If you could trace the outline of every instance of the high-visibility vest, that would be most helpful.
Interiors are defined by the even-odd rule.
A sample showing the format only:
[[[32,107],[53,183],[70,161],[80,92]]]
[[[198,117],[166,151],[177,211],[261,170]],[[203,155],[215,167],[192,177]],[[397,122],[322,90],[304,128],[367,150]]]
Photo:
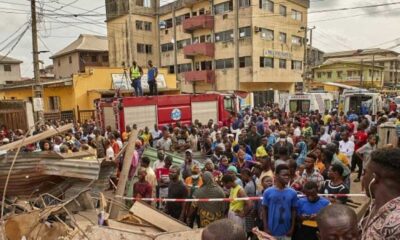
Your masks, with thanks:
[[[138,66],[134,67],[132,65],[131,70],[131,78],[134,79],[140,78],[141,74],[140,76],[140,71]]]

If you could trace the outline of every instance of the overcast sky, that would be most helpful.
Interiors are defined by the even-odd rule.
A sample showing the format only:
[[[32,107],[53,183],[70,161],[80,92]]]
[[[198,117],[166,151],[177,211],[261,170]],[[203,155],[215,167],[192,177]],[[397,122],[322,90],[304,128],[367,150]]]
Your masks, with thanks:
[[[313,32],[313,46],[317,47],[326,52],[375,47],[389,48],[400,44],[400,4],[396,4],[379,7],[341,11],[318,13],[312,12],[329,9],[350,8],[360,6],[400,2],[396,0],[311,0],[311,5],[309,17],[309,27],[315,26],[316,28]],[[53,63],[48,58],[53,54],[63,48],[78,37],[81,33],[106,35],[104,0],[42,0],[40,9],[44,9],[44,15],[39,24],[40,35],[39,47],[41,51],[46,50],[51,52],[39,55],[46,65]],[[2,42],[28,21],[30,11],[29,0],[0,0],[0,27],[1,31],[0,38],[0,54],[4,55],[11,49],[12,45],[6,46],[15,36],[8,41]],[[9,56],[23,61],[22,68],[22,76],[27,77],[33,76],[32,57],[31,32],[30,28]],[[82,13],[99,14],[99,16],[81,17],[76,18],[69,16],[54,16],[54,13],[66,14],[71,13]],[[393,49],[400,52],[400,46]],[[23,26],[18,33],[23,32]]]

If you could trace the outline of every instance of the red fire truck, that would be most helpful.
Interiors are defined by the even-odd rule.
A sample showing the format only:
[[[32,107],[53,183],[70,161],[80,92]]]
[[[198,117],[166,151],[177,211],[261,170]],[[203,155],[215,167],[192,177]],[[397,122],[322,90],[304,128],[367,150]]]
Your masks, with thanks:
[[[220,125],[228,125],[232,114],[238,112],[239,107],[238,97],[234,94],[229,94],[212,93],[208,94],[167,95],[157,96],[129,97],[102,98],[95,101],[96,105],[96,114],[97,120],[102,128],[110,125],[113,130],[124,131],[126,125],[136,124],[139,130],[146,126],[152,129],[155,123],[160,127],[169,124],[173,124],[179,121],[183,124],[189,124],[198,119],[201,123],[206,124],[211,119]]]

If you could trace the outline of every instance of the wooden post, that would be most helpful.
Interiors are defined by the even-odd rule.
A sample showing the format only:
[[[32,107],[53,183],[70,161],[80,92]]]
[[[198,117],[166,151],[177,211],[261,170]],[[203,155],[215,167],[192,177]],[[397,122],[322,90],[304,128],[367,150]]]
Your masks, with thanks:
[[[130,135],[129,137],[127,149],[126,148],[123,164],[118,183],[115,195],[118,196],[124,196],[126,184],[127,182],[130,169],[135,148],[135,141],[137,140],[137,136],[138,132],[135,130],[133,130]],[[119,205],[113,204],[111,205],[110,218],[115,220],[118,216],[120,209]],[[115,197],[113,198],[117,201],[122,199],[118,198]]]

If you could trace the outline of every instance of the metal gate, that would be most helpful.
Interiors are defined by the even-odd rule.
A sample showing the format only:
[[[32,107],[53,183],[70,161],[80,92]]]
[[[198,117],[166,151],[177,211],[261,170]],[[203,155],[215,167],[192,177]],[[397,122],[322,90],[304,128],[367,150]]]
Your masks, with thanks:
[[[78,119],[77,119],[80,123],[84,123],[86,119],[87,120],[91,120],[89,119],[94,120],[95,118],[95,110],[81,110],[78,105],[77,107]]]

